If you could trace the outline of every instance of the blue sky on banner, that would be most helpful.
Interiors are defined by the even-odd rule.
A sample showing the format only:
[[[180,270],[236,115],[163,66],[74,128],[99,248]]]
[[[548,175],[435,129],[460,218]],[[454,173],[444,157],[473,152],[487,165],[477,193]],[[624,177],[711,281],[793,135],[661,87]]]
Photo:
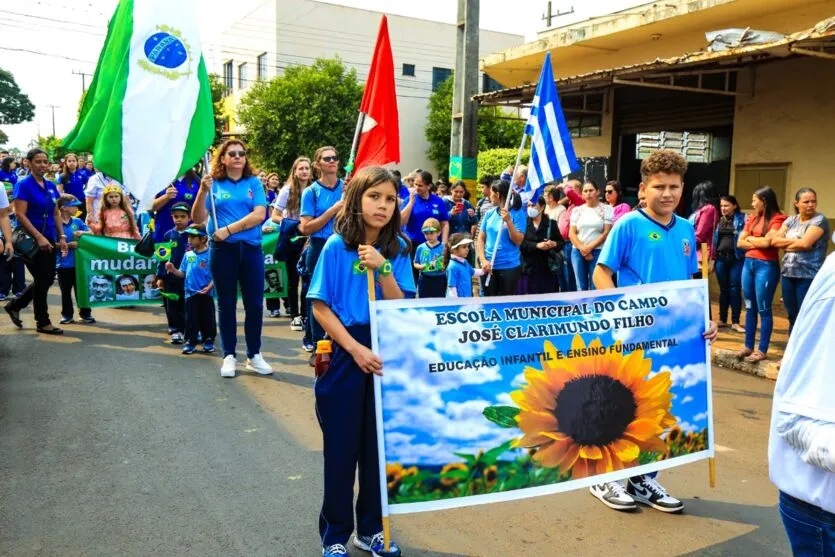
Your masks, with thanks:
[[[551,64],[550,51],[545,58],[525,131],[526,135],[532,136],[532,143],[528,177],[523,198],[534,202],[538,197],[540,188],[545,184],[558,180],[580,169],[580,165],[577,160],[556,87]]]
[[[462,331],[488,329],[493,323],[437,326],[435,311],[451,311],[457,307],[430,306],[377,311],[378,331],[385,331],[384,341],[378,348],[385,363],[383,397],[386,452],[388,461],[407,465],[438,466],[463,460],[452,453],[459,452],[475,454],[480,450],[488,450],[522,434],[516,429],[504,429],[488,421],[482,414],[485,407],[495,405],[515,405],[508,394],[524,385],[523,370],[528,365],[541,370],[540,364],[510,364],[484,368],[477,371],[428,372],[428,364],[432,362],[466,361],[496,355],[498,345],[493,342],[461,344],[457,341]],[[605,299],[642,298],[648,295],[668,297],[669,305],[655,312],[656,322],[652,327],[582,335],[586,344],[599,337],[605,347],[618,341],[637,342],[656,339],[675,338],[679,345],[673,350],[662,348],[648,351],[645,356],[652,359],[652,373],[671,372],[674,398],[672,412],[679,420],[679,427],[685,432],[697,432],[707,426],[707,368],[704,342],[701,336],[704,317],[702,292],[699,288],[669,290],[660,287],[651,293],[614,294]],[[570,348],[572,336],[502,341],[504,354],[525,354],[541,352],[545,340],[550,340],[563,353]],[[501,303],[497,308],[542,305],[542,301]],[[573,305],[587,299],[580,297],[548,302],[560,305]],[[606,314],[609,319],[634,315],[635,311],[617,311]],[[549,320],[518,322],[525,325],[547,324]],[[466,305],[466,311],[478,311],[486,306]],[[600,316],[590,315],[577,320],[597,320]],[[512,323],[503,322],[498,325],[503,328]],[[694,323],[682,329],[683,322]]]

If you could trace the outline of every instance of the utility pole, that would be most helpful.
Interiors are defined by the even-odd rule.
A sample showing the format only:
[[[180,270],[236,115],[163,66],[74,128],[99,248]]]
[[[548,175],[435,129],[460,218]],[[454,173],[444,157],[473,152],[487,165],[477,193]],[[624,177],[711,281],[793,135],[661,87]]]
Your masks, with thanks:
[[[52,109],[52,135],[55,136],[56,134],[55,113],[55,109],[61,107],[54,105],[46,105]]]
[[[453,183],[462,179],[474,195],[477,175],[477,129],[478,103],[471,98],[478,93],[479,55],[479,0],[458,0],[457,29],[457,41],[452,114],[452,128],[450,150],[449,181]]]
[[[73,75],[77,75],[81,76],[82,80],[82,94],[83,96],[86,91],[86,77],[88,76],[92,77],[92,74],[88,74],[84,72],[80,71],[73,70],[72,73]]]

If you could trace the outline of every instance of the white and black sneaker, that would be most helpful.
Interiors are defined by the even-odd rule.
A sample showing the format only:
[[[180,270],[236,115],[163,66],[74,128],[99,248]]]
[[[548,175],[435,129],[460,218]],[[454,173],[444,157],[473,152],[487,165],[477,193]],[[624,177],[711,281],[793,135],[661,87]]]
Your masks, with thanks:
[[[669,495],[664,487],[659,484],[655,479],[646,475],[634,477],[629,479],[627,483],[627,493],[633,497],[635,501],[652,507],[660,511],[670,513],[676,513],[681,512],[684,508],[683,502]]]
[[[605,505],[613,509],[626,511],[631,510],[635,510],[637,507],[635,500],[627,492],[622,483],[613,481],[602,484],[593,485],[590,489],[590,493],[601,501]]]
[[[294,331],[303,331],[304,327],[302,319],[300,316],[296,316],[298,317],[293,318],[290,323],[290,329]]]

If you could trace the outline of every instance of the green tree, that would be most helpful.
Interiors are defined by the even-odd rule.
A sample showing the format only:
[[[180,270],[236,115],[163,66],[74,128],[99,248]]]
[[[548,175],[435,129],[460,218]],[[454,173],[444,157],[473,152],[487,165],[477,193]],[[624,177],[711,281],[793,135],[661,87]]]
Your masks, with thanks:
[[[0,146],[5,145],[8,141],[9,139],[6,133],[1,130],[0,131]]]
[[[215,74],[208,74],[214,113],[215,136],[214,145],[221,144],[227,118],[224,113],[224,108],[223,103],[225,92],[225,87],[219,75]]]
[[[452,108],[454,77],[450,77],[429,97],[429,113],[425,130],[425,136],[429,145],[427,156],[434,164],[441,175],[448,175],[450,140],[452,128]],[[479,107],[477,137],[479,151],[496,148],[511,147],[519,144],[524,128],[524,122],[508,119],[507,114],[498,107]]]
[[[62,139],[53,135],[47,136],[38,136],[33,143],[33,145],[47,152],[49,156],[50,160],[56,160],[65,153],[65,149],[61,148]]]
[[[238,110],[239,121],[246,129],[246,137],[257,164],[270,169],[288,171],[297,156],[310,155],[321,145],[332,145],[337,148],[344,162],[347,162],[355,127],[363,89],[357,80],[355,69],[348,70],[339,58],[327,59],[319,58],[310,66],[290,66],[283,75],[266,82],[257,82],[241,100]]]
[[[34,106],[29,99],[28,96],[21,92],[12,74],[6,70],[0,69],[0,125],[13,125],[32,120],[34,117]]]

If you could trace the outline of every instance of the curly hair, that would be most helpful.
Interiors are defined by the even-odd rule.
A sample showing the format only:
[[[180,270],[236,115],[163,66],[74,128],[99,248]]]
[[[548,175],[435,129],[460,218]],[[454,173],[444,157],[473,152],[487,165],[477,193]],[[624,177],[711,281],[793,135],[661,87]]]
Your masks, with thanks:
[[[642,161],[640,170],[643,182],[648,182],[651,176],[659,173],[672,174],[677,174],[683,178],[687,171],[688,163],[684,157],[675,151],[667,149],[663,149],[655,151]]]
[[[229,139],[221,144],[215,152],[211,165],[211,175],[214,180],[225,180],[227,177],[226,167],[222,160],[230,146],[237,145],[247,152],[247,147],[241,140],[233,139]],[[249,177],[253,175],[253,170],[250,164],[249,158],[247,156],[242,175],[243,178]]]

